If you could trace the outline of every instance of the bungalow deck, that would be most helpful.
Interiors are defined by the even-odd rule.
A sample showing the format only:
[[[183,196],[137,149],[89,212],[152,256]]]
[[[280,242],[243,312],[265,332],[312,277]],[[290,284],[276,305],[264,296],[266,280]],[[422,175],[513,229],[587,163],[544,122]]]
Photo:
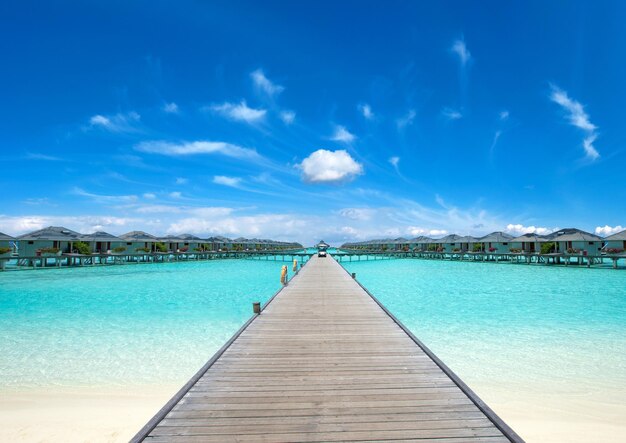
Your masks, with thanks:
[[[295,259],[302,263],[311,255],[304,252],[288,251],[232,251],[226,252],[208,251],[206,252],[176,252],[160,253],[156,252],[129,254],[91,254],[87,255],[75,254],[46,255],[26,257],[14,256],[0,257],[0,271],[78,267],[103,266],[148,263],[163,263],[185,261],[215,260],[222,259],[246,259],[291,262]]]
[[[598,255],[589,255],[558,253],[541,254],[537,253],[503,253],[481,252],[446,252],[424,251],[370,251],[343,249],[335,257],[339,262],[346,261],[376,260],[398,258],[407,258],[477,262],[486,262],[520,264],[575,266],[590,267],[607,267],[607,264],[615,269],[626,269],[626,253]]]
[[[131,442],[218,442],[357,441],[488,442],[523,441],[448,368],[333,259],[314,256],[286,286],[266,304],[260,314],[253,317],[224,346],[146,425]]]

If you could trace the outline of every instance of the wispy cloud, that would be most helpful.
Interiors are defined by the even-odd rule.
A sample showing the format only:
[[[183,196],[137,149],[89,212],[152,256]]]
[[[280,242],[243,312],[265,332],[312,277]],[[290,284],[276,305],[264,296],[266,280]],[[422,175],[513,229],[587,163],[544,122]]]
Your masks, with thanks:
[[[443,116],[449,120],[457,120],[462,118],[463,116],[461,112],[457,110],[448,107],[444,107],[441,112]]]
[[[566,117],[570,124],[582,130],[586,135],[583,140],[583,148],[585,152],[586,158],[593,161],[599,158],[600,154],[593,145],[597,137],[597,126],[592,123],[589,116],[585,111],[584,106],[579,102],[569,97],[568,93],[555,85],[551,85],[551,90],[550,99],[562,107],[567,113]]]
[[[345,127],[340,125],[336,125],[335,128],[334,133],[331,135],[330,140],[346,143],[352,143],[356,138],[356,136],[348,131]]]
[[[234,177],[224,176],[218,175],[220,176],[214,176],[212,181],[216,184],[222,185],[235,188],[239,188],[242,181],[243,180],[239,177]]]
[[[184,185],[188,183],[189,181],[189,179],[182,177],[177,177],[175,181],[176,184],[179,185]]]
[[[402,129],[412,124],[416,116],[416,111],[412,109],[410,109],[404,116],[396,120],[396,122],[398,129]]]
[[[25,155],[25,159],[31,160],[52,161],[63,161],[63,159],[58,157],[48,155],[39,153],[32,153],[30,152]]]
[[[162,141],[148,141],[140,143],[133,148],[141,152],[171,156],[184,156],[206,154],[220,154],[229,157],[241,159],[258,160],[262,158],[255,150],[224,142],[204,141],[183,142],[177,143]]]
[[[623,226],[619,225],[612,227],[608,225],[604,225],[606,226],[599,226],[595,228],[595,233],[598,235],[604,236],[608,236],[622,231],[626,229],[626,227],[621,227]]]
[[[310,183],[339,183],[348,181],[363,173],[363,166],[354,160],[347,151],[343,150],[332,151],[321,149],[314,152],[300,163],[297,167],[301,170],[303,181]]]
[[[462,66],[465,66],[471,59],[471,55],[466,45],[464,40],[455,40],[450,50],[457,55]]]
[[[292,124],[295,120],[296,114],[294,111],[281,111],[279,115],[280,119],[287,125],[288,125]]]
[[[156,199],[156,194],[152,193],[144,193],[143,196],[146,199],[151,200]]]
[[[171,192],[167,195],[171,198],[176,199],[180,199],[183,197],[181,192],[179,191],[173,191],[175,192]]]
[[[400,161],[400,157],[396,156],[393,156],[388,159],[388,160],[391,165],[396,169],[397,169]]]
[[[170,114],[178,114],[179,112],[179,108],[177,104],[173,102],[168,103],[164,104],[162,108],[163,112]]]
[[[140,120],[140,115],[136,112],[133,111],[128,113],[120,113],[107,116],[99,114],[92,116],[89,120],[89,128],[94,129],[98,128],[104,130],[115,133],[126,133],[135,132],[138,130],[137,125]]]
[[[286,89],[282,86],[276,84],[269,80],[261,69],[256,69],[258,70],[253,71],[250,75],[256,88],[271,97],[275,95],[279,94]]]
[[[351,220],[368,221],[372,219],[376,212],[374,209],[368,208],[344,208],[338,211],[341,216],[351,219]]]
[[[359,104],[358,107],[359,112],[363,115],[364,118],[368,120],[372,120],[374,117],[374,113],[373,113],[370,105],[368,104]]]
[[[262,121],[266,117],[267,110],[261,109],[250,108],[244,99],[240,103],[236,104],[228,102],[203,108],[217,113],[228,119],[252,124]]]
[[[494,134],[493,140],[491,145],[490,148],[490,156],[493,156],[494,151],[497,144],[502,134],[502,131],[500,130],[496,130]]]
[[[501,121],[505,121],[509,119],[510,114],[508,110],[504,110],[499,113],[499,120]]]
[[[97,202],[104,203],[129,203],[136,202],[139,198],[135,195],[107,195],[91,193],[84,190],[78,187],[74,187],[71,191],[72,194],[83,197],[89,198]]]

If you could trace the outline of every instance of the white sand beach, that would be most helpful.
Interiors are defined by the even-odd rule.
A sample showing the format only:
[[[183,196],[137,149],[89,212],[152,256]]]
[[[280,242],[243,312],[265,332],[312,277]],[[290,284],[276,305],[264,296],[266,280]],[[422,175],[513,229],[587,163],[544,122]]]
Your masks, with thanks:
[[[33,390],[21,392],[4,392],[0,397],[0,442],[127,442],[169,399],[181,386],[148,386],[117,388],[88,388],[39,392]],[[548,395],[531,396],[518,392],[490,389],[488,394],[482,393],[483,399],[520,435],[528,442],[555,443],[569,442],[580,443],[625,441],[621,439],[626,433],[626,423],[622,420],[626,415],[626,405],[621,397],[585,398],[575,401]]]
[[[51,390],[47,392],[38,392],[34,390],[19,392],[5,392],[0,395],[0,442],[127,442],[171,397],[181,386],[175,386],[149,386],[114,388],[86,388],[67,390]]]

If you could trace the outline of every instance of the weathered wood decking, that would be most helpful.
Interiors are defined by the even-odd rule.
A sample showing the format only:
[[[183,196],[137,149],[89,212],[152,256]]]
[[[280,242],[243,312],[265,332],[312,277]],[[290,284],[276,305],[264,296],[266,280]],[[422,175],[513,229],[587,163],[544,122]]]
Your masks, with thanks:
[[[320,441],[377,441],[496,442],[523,441],[485,405],[442,363],[383,308],[331,258],[314,257],[257,317],[250,321],[139,433],[133,441],[253,442]]]

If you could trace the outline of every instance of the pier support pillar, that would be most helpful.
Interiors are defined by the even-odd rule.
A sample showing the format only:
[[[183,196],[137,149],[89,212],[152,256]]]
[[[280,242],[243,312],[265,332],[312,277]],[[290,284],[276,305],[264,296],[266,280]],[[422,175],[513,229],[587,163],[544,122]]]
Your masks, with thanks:
[[[253,302],[253,313],[259,315],[261,314],[261,307],[259,302]]]

